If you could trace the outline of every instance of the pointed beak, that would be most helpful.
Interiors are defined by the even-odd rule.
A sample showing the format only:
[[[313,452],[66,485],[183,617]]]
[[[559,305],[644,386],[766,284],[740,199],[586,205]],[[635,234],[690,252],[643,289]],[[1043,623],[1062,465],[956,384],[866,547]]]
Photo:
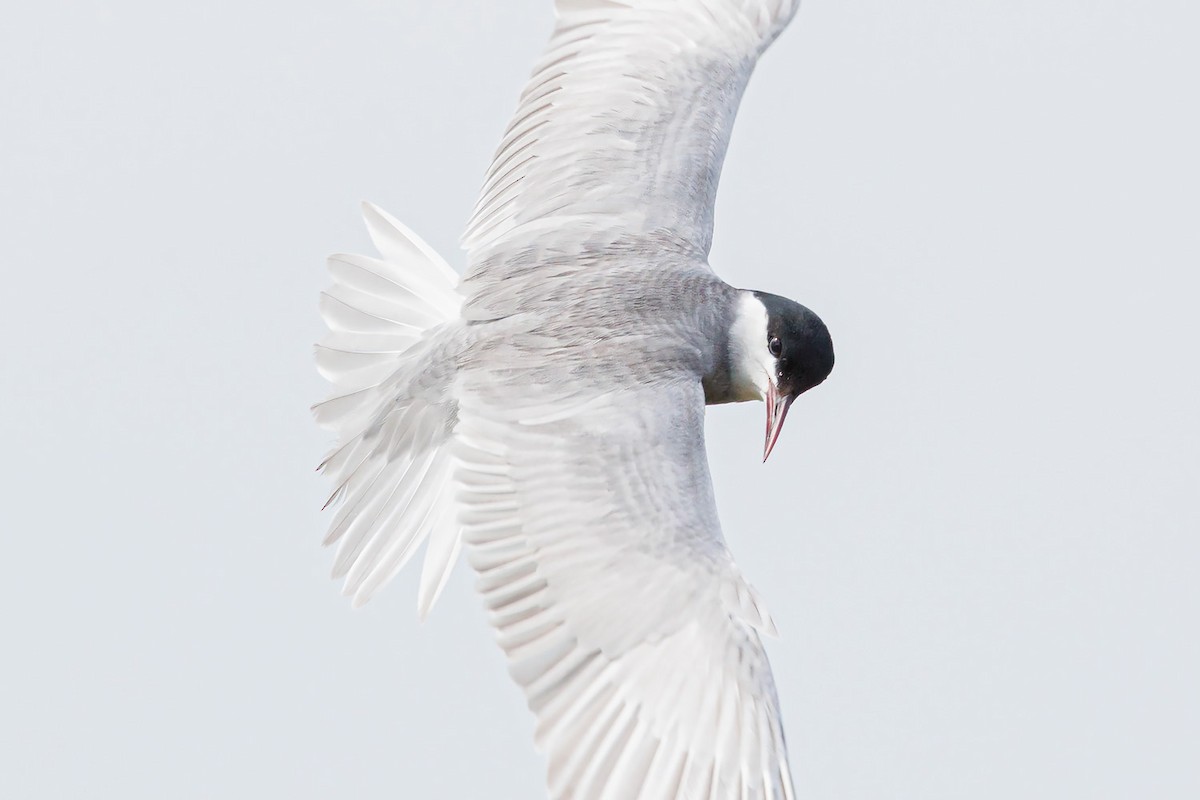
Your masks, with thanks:
[[[763,461],[766,461],[773,449],[782,429],[789,408],[796,396],[791,395],[780,395],[774,383],[770,382],[768,387],[766,399],[767,412],[766,435]]]

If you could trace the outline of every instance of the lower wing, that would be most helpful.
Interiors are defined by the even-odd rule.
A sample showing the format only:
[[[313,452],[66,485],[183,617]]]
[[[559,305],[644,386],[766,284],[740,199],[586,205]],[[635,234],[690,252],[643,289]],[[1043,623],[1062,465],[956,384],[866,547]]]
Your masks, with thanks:
[[[759,630],[774,631],[755,594],[736,569],[721,537],[703,442],[704,397],[701,387],[690,381],[531,404],[519,369],[465,376],[455,441],[461,518],[469,557],[514,676],[537,717],[537,743],[548,754],[550,795],[556,798],[789,798],[794,797],[777,699]]]

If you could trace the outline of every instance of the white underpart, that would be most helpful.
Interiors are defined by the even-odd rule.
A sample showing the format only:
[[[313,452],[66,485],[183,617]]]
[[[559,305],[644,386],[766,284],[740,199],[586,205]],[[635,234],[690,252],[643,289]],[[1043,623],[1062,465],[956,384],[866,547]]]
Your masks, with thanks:
[[[740,401],[764,399],[775,367],[775,358],[769,353],[767,336],[768,316],[765,306],[752,292],[743,291],[736,307],[730,333],[731,383],[735,398]]]

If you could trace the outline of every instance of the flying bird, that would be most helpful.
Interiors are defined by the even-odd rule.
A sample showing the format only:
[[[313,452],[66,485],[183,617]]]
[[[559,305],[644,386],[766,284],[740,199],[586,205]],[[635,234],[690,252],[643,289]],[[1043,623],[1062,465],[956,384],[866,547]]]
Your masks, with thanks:
[[[738,570],[722,537],[705,451],[703,424],[706,404],[766,400],[765,461],[797,396],[825,380],[835,363],[830,334],[816,314],[790,299],[727,285],[709,267],[715,193],[736,110],[757,59],[792,19],[799,0],[556,0],[556,27],[499,146],[465,233],[466,271],[462,277],[405,226],[370,204],[363,209],[379,258],[338,254],[329,261],[333,282],[319,306],[330,332],[317,348],[318,369],[335,385],[334,397],[314,407],[317,422],[337,432],[338,444],[320,467],[333,478],[336,510],[326,542],[337,544],[334,572],[356,605],[366,602],[426,544],[417,608],[425,617],[464,547],[511,671],[536,717],[536,745],[548,756],[548,791],[553,798],[792,798],[794,794],[775,686],[759,634],[775,632],[761,599]]]

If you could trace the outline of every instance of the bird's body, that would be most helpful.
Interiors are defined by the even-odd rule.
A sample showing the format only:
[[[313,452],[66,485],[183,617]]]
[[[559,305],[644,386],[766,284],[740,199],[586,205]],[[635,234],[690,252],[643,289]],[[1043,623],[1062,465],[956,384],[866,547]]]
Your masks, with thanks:
[[[769,452],[793,398],[825,378],[833,362],[828,333],[813,313],[783,298],[732,288],[708,267],[713,197],[736,104],[757,56],[795,12],[789,0],[558,0],[559,26],[502,143],[466,235],[468,270],[462,280],[409,230],[371,206],[365,215],[382,259],[340,255],[331,260],[335,281],[322,306],[332,334],[318,351],[319,366],[338,387],[337,397],[317,407],[318,420],[339,432],[341,441],[323,466],[334,478],[340,507],[328,540],[340,542],[334,569],[358,603],[366,600],[428,541],[418,603],[423,615],[433,604],[464,542],[501,645],[538,719],[537,742],[550,758],[550,794],[562,798],[792,797],[792,788],[775,691],[758,633],[774,629],[758,597],[736,568],[721,534],[703,443],[704,405],[767,398]]]

